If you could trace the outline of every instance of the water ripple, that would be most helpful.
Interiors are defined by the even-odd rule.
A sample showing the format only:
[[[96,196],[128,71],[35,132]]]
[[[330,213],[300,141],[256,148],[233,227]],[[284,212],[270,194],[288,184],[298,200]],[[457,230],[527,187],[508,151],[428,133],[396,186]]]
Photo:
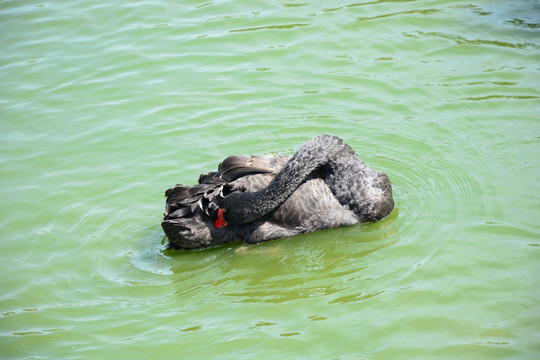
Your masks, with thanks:
[[[240,32],[252,31],[267,30],[283,30],[290,29],[298,27],[302,27],[312,25],[308,23],[299,23],[297,24],[273,25],[264,26],[248,28],[238,29],[228,31],[231,33]]]
[[[412,33],[408,33],[404,34],[404,36],[418,39],[434,37],[435,38],[440,38],[453,41],[455,44],[462,45],[483,45],[503,47],[509,48],[524,49],[540,49],[540,45],[531,42],[515,43],[511,43],[498,40],[476,39],[467,39],[461,36],[453,34],[447,34],[443,33],[431,32],[416,31]]]

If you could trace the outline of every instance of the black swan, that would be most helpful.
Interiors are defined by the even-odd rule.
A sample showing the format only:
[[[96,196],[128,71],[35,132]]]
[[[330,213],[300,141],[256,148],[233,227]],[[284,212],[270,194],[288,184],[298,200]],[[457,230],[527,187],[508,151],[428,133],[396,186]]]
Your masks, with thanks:
[[[199,184],[191,186],[179,184],[166,191],[166,208],[162,227],[169,241],[169,248],[194,249],[241,241],[251,244],[323,229],[380,220],[391,212],[394,206],[390,181],[386,174],[369,168],[357,155],[352,148],[337,137],[321,134],[301,146],[293,156],[274,155],[256,156],[229,156],[219,166],[218,171],[200,175]]]

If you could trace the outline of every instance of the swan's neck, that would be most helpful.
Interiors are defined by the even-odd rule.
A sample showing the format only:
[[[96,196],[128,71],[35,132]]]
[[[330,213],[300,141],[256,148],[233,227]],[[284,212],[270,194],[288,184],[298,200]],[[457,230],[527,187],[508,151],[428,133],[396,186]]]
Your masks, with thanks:
[[[289,198],[292,193],[306,180],[311,173],[322,165],[331,162],[339,152],[343,151],[345,146],[340,138],[327,135],[321,135],[314,138],[302,145],[265,189],[252,193],[244,193],[235,195],[235,208],[228,209],[230,218],[234,220],[229,222],[237,224],[241,224],[250,222],[265,215],[278,207]]]

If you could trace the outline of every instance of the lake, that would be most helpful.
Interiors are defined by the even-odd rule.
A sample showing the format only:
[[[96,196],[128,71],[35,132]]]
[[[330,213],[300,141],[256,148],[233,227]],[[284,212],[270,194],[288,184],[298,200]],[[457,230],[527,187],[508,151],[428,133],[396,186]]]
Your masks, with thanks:
[[[101,3],[92,1],[0,1],[0,111],[0,191],[1,205],[0,356],[5,359],[158,359],[536,359],[540,357],[540,1],[369,0],[365,1],[141,1]],[[320,133],[341,136],[369,166],[389,174],[397,207],[380,222],[323,231],[256,245],[233,244],[199,251],[166,251],[167,242],[160,226],[165,204],[164,191],[176,183],[195,184],[200,173],[212,172],[226,155],[292,153],[304,142]]]

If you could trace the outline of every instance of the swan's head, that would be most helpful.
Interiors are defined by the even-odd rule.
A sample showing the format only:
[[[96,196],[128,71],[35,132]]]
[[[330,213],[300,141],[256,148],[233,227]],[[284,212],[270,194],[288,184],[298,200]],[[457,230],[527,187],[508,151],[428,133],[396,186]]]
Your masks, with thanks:
[[[218,216],[215,223],[214,222],[215,227],[222,227],[228,225],[237,225],[246,224],[252,222],[261,216],[258,212],[258,208],[254,200],[254,193],[248,193],[234,192],[224,198],[220,203],[220,208],[218,211]]]

